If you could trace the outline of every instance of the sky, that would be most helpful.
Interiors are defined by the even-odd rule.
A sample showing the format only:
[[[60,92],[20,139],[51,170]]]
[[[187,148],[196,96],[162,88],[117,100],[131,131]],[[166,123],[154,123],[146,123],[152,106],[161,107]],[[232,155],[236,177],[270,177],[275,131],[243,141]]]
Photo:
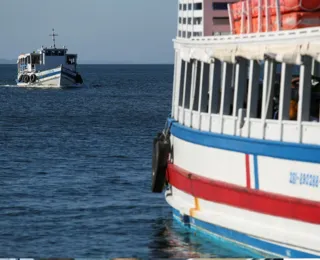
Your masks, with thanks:
[[[53,44],[50,35],[53,27],[58,35],[55,40],[57,46],[67,46],[69,53],[78,53],[79,62],[118,63],[173,63],[174,59],[173,40],[176,35],[177,21],[177,0],[59,0],[0,0],[0,58],[7,59],[16,59],[19,54],[31,52],[43,46],[49,46]]]

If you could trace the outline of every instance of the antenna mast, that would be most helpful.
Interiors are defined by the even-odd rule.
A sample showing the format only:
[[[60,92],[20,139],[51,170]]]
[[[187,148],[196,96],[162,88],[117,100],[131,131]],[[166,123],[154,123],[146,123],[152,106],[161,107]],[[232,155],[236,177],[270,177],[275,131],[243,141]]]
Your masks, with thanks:
[[[52,34],[48,35],[51,36],[52,36],[53,42],[54,44],[54,48],[56,48],[55,43],[55,36],[57,36],[59,35],[54,33],[54,29],[52,29]]]

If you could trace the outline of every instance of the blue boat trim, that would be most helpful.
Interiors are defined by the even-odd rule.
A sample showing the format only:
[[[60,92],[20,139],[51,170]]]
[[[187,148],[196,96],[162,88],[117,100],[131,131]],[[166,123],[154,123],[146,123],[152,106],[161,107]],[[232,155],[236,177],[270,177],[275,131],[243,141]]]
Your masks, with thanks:
[[[76,80],[76,76],[71,74],[66,71],[62,70],[61,72],[63,76],[64,75],[74,80]]]
[[[195,229],[201,231],[206,234],[210,234],[212,236],[218,236],[234,241],[234,243],[240,243],[254,248],[259,251],[260,249],[264,252],[270,252],[270,255],[274,255],[287,257],[298,258],[318,258],[320,256],[300,251],[279,245],[269,242],[247,235],[243,233],[205,222],[192,217],[191,216],[183,215],[176,209],[172,207],[173,214],[175,217],[181,220],[180,223],[182,223],[187,227]],[[203,228],[206,232],[202,231]]]
[[[193,129],[182,125],[172,118],[168,118],[168,125],[171,125],[171,133],[176,137],[185,141],[204,146],[248,154],[258,155],[304,162],[320,163],[320,146],[316,145],[302,144],[274,141],[255,139],[214,133]]]
[[[259,180],[258,165],[258,160],[257,155],[253,155],[254,167],[255,184],[255,189],[259,190]]]

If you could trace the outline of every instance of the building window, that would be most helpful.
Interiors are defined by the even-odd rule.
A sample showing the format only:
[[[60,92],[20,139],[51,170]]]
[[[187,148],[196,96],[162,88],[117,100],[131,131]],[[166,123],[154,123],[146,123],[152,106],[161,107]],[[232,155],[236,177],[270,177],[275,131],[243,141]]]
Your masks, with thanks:
[[[187,32],[183,31],[182,36],[184,39],[186,37],[186,33]]]
[[[227,10],[228,8],[228,3],[213,3],[212,6],[213,10]]]
[[[220,17],[216,17],[212,18],[212,21],[213,25],[229,25],[229,20],[228,18]]]
[[[179,4],[179,10],[182,10],[182,4]]]
[[[194,23],[195,25],[199,25],[202,24],[202,18],[200,17],[196,17],[198,18],[194,18]]]
[[[191,32],[188,32],[187,38],[191,38]]]
[[[183,4],[183,9],[184,11],[187,10],[187,5],[185,4]]]
[[[192,10],[192,4],[188,4],[188,10]]]
[[[194,10],[202,10],[202,3],[195,3],[194,6]]]
[[[179,24],[181,24],[182,20],[181,16],[180,18],[179,16]]]
[[[202,32],[193,32],[193,36],[196,37],[201,37],[202,36]]]
[[[228,32],[212,32],[212,36],[218,36],[229,35],[232,33]]]
[[[183,18],[183,24],[186,24],[186,18]]]
[[[179,29],[178,36],[181,37],[181,31]]]
[[[188,18],[188,23],[189,25],[192,24],[192,18]]]

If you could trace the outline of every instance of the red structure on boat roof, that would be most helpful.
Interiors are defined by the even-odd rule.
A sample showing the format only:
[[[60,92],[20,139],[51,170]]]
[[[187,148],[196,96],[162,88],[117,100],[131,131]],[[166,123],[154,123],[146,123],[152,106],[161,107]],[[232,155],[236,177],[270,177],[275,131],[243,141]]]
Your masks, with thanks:
[[[320,4],[319,0],[243,0],[229,5],[229,16],[232,34],[252,33],[284,30],[289,30],[319,26],[320,26]]]

